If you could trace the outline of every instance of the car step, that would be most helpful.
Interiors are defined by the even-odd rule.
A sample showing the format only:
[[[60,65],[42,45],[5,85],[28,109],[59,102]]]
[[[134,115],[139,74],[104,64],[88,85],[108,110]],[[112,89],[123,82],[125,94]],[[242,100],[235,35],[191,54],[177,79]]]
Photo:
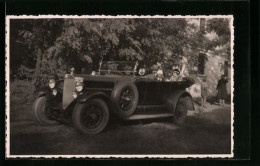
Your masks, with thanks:
[[[170,117],[174,115],[169,113],[163,113],[165,114],[160,114],[146,115],[140,115],[142,114],[138,115],[133,115],[127,118],[127,120],[132,120],[145,119],[160,118]]]

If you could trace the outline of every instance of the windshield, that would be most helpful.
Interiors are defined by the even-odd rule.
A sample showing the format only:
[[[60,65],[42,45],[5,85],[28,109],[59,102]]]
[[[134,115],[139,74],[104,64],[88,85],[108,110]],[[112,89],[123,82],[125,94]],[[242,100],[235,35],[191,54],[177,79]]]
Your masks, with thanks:
[[[100,74],[104,75],[105,74],[122,75],[133,75],[134,73],[135,64],[134,62],[124,61],[103,61],[100,69]]]

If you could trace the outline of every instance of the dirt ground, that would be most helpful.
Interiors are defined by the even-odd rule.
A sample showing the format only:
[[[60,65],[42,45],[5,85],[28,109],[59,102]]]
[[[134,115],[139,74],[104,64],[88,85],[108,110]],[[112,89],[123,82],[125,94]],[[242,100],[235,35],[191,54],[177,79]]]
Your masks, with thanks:
[[[185,124],[178,126],[172,123],[170,119],[164,119],[136,121],[111,121],[105,130],[101,133],[97,135],[81,135],[73,126],[61,125],[53,127],[44,127],[37,123],[32,113],[32,100],[20,100],[11,100],[11,105],[10,116],[11,120],[10,125],[10,155],[66,155],[70,154],[74,155],[101,154],[185,154],[231,154],[231,113],[230,104],[223,107],[216,105],[210,105],[205,109],[198,109],[197,111],[189,112]]]

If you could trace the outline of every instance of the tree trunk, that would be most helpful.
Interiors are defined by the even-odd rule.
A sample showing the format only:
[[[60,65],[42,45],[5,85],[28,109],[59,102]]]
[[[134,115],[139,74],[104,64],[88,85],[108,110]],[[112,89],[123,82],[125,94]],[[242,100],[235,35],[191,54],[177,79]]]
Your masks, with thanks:
[[[38,87],[39,85],[39,81],[40,69],[41,65],[42,51],[40,47],[37,47],[36,57],[37,57],[36,61],[35,74],[35,86]]]
[[[54,65],[55,69],[58,67],[56,67],[58,59],[59,53],[60,55],[60,50],[57,48],[55,51],[53,58],[53,59],[55,63],[54,62],[55,67]]]

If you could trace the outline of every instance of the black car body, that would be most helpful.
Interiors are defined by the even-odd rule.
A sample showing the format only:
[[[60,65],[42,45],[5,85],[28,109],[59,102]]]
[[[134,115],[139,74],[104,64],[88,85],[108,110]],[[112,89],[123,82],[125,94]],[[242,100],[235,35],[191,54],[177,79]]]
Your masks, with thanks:
[[[53,95],[53,89],[47,87],[37,90],[37,98],[34,104],[33,109],[37,120],[44,125],[55,125],[59,124],[59,118],[51,117],[45,113],[47,112],[51,112],[61,116],[68,121],[72,121],[75,127],[83,133],[90,134],[95,134],[101,132],[106,126],[111,116],[114,116],[126,120],[153,118],[166,117],[172,117],[176,123],[182,123],[185,119],[187,114],[187,110],[192,110],[194,109],[191,95],[185,89],[193,84],[192,79],[184,77],[179,81],[159,81],[149,75],[139,76],[137,75],[135,63],[125,65],[122,65],[123,69],[122,69],[117,66],[113,68],[101,67],[96,75],[80,74],[66,74],[64,79],[63,88],[59,89],[55,87],[57,92],[56,95]],[[103,64],[115,63],[124,64],[123,62],[103,62]],[[81,86],[77,92],[76,83],[81,83],[82,87]],[[48,111],[46,105],[50,106]]]

